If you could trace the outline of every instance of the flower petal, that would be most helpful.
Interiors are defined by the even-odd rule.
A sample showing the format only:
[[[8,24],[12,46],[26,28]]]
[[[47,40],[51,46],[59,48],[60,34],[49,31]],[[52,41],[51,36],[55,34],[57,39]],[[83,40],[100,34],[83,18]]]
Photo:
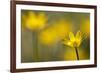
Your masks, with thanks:
[[[79,30],[76,35],[76,38],[81,38],[81,32]]]
[[[71,31],[69,34],[70,41],[74,42],[75,41],[75,37],[73,33]]]
[[[80,31],[78,31],[75,38],[76,38],[76,39],[77,46],[78,48],[81,43],[82,39],[82,35]]]
[[[70,41],[66,43],[68,44],[67,45],[71,47],[74,47],[72,42]]]

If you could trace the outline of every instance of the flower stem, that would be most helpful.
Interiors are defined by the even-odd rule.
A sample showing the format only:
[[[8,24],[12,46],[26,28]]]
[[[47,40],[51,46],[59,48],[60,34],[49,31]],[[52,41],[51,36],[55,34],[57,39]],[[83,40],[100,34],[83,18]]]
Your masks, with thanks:
[[[38,62],[38,40],[37,36],[38,38],[38,34],[39,33],[35,32],[33,34],[34,37],[33,42],[34,45],[33,46],[34,57],[34,61],[37,62]]]
[[[79,56],[77,47],[75,47],[76,54],[77,58],[77,60],[79,60]]]

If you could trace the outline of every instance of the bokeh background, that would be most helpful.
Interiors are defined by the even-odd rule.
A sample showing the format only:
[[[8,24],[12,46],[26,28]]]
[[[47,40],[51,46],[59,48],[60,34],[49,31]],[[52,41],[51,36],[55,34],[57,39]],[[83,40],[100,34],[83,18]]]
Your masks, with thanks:
[[[76,60],[76,54],[74,49],[68,46],[66,46],[62,44],[62,40],[66,37],[68,37],[69,32],[73,32],[75,34],[80,30],[84,35],[85,39],[82,42],[79,48],[78,47],[79,55],[80,60],[86,60],[90,59],[90,15],[89,13],[69,12],[62,12],[48,11],[44,11],[28,10],[21,10],[21,19],[23,15],[27,15],[26,16],[30,13],[28,12],[34,12],[37,16],[42,13],[44,13],[46,16],[47,21],[44,25],[45,27],[40,30],[29,30],[25,28],[24,27],[23,25],[25,21],[22,18],[21,21],[21,61],[22,63],[31,62],[39,62],[56,61],[67,61]]]

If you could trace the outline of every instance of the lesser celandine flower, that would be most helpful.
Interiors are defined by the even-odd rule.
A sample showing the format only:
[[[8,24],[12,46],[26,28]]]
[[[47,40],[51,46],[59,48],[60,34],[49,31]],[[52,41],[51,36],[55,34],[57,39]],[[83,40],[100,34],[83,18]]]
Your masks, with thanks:
[[[31,11],[29,11],[27,15],[24,15],[23,13],[22,18],[23,22],[22,25],[26,28],[33,31],[39,30],[45,27],[47,19],[45,13],[41,12],[40,12],[36,14],[35,12]]]
[[[66,41],[63,42],[64,44],[69,46],[72,47],[79,47],[82,41],[82,36],[80,31],[78,31],[75,37],[74,35],[71,31],[69,34],[69,40],[65,39],[67,38],[63,39]]]
[[[78,31],[76,35],[76,37],[71,31],[69,34],[69,40],[68,40],[65,38],[63,43],[66,45],[70,46],[71,48],[75,48],[77,57],[77,60],[79,60],[78,50],[77,50],[80,45],[82,41],[82,35],[80,31]]]

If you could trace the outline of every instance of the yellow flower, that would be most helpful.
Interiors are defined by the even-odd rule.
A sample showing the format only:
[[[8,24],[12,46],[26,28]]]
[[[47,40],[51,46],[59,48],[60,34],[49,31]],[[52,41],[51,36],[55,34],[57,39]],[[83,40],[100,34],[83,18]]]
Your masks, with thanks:
[[[61,20],[59,21],[58,21],[54,23],[46,29],[41,32],[39,36],[39,40],[42,44],[47,45],[51,45],[57,42],[58,41],[62,40],[64,37],[65,39],[65,37],[69,31],[71,27],[70,26],[70,25],[67,21]]]
[[[72,47],[76,48],[79,47],[82,41],[82,36],[80,31],[78,31],[75,37],[74,35],[71,31],[69,34],[69,40],[65,39],[64,40],[63,44],[64,42],[64,44],[69,46]]]
[[[81,26],[80,27],[81,31],[85,33],[86,37],[89,37],[90,35],[90,20],[88,19],[83,21]]]
[[[43,31],[39,34],[39,40],[42,44],[47,45],[49,45],[54,44],[55,40],[56,40],[57,36],[55,31],[51,30],[51,28],[49,28]]]
[[[27,15],[23,14],[22,17],[22,25],[26,28],[30,30],[39,30],[45,27],[47,19],[46,20],[46,15],[42,12],[41,12],[37,14],[32,11],[29,11]]]
[[[71,31],[71,27],[72,27],[70,22],[63,19],[60,20],[54,23],[54,25],[53,30],[56,31],[58,38],[58,39],[62,39],[66,37],[67,34],[68,36],[68,32]]]

